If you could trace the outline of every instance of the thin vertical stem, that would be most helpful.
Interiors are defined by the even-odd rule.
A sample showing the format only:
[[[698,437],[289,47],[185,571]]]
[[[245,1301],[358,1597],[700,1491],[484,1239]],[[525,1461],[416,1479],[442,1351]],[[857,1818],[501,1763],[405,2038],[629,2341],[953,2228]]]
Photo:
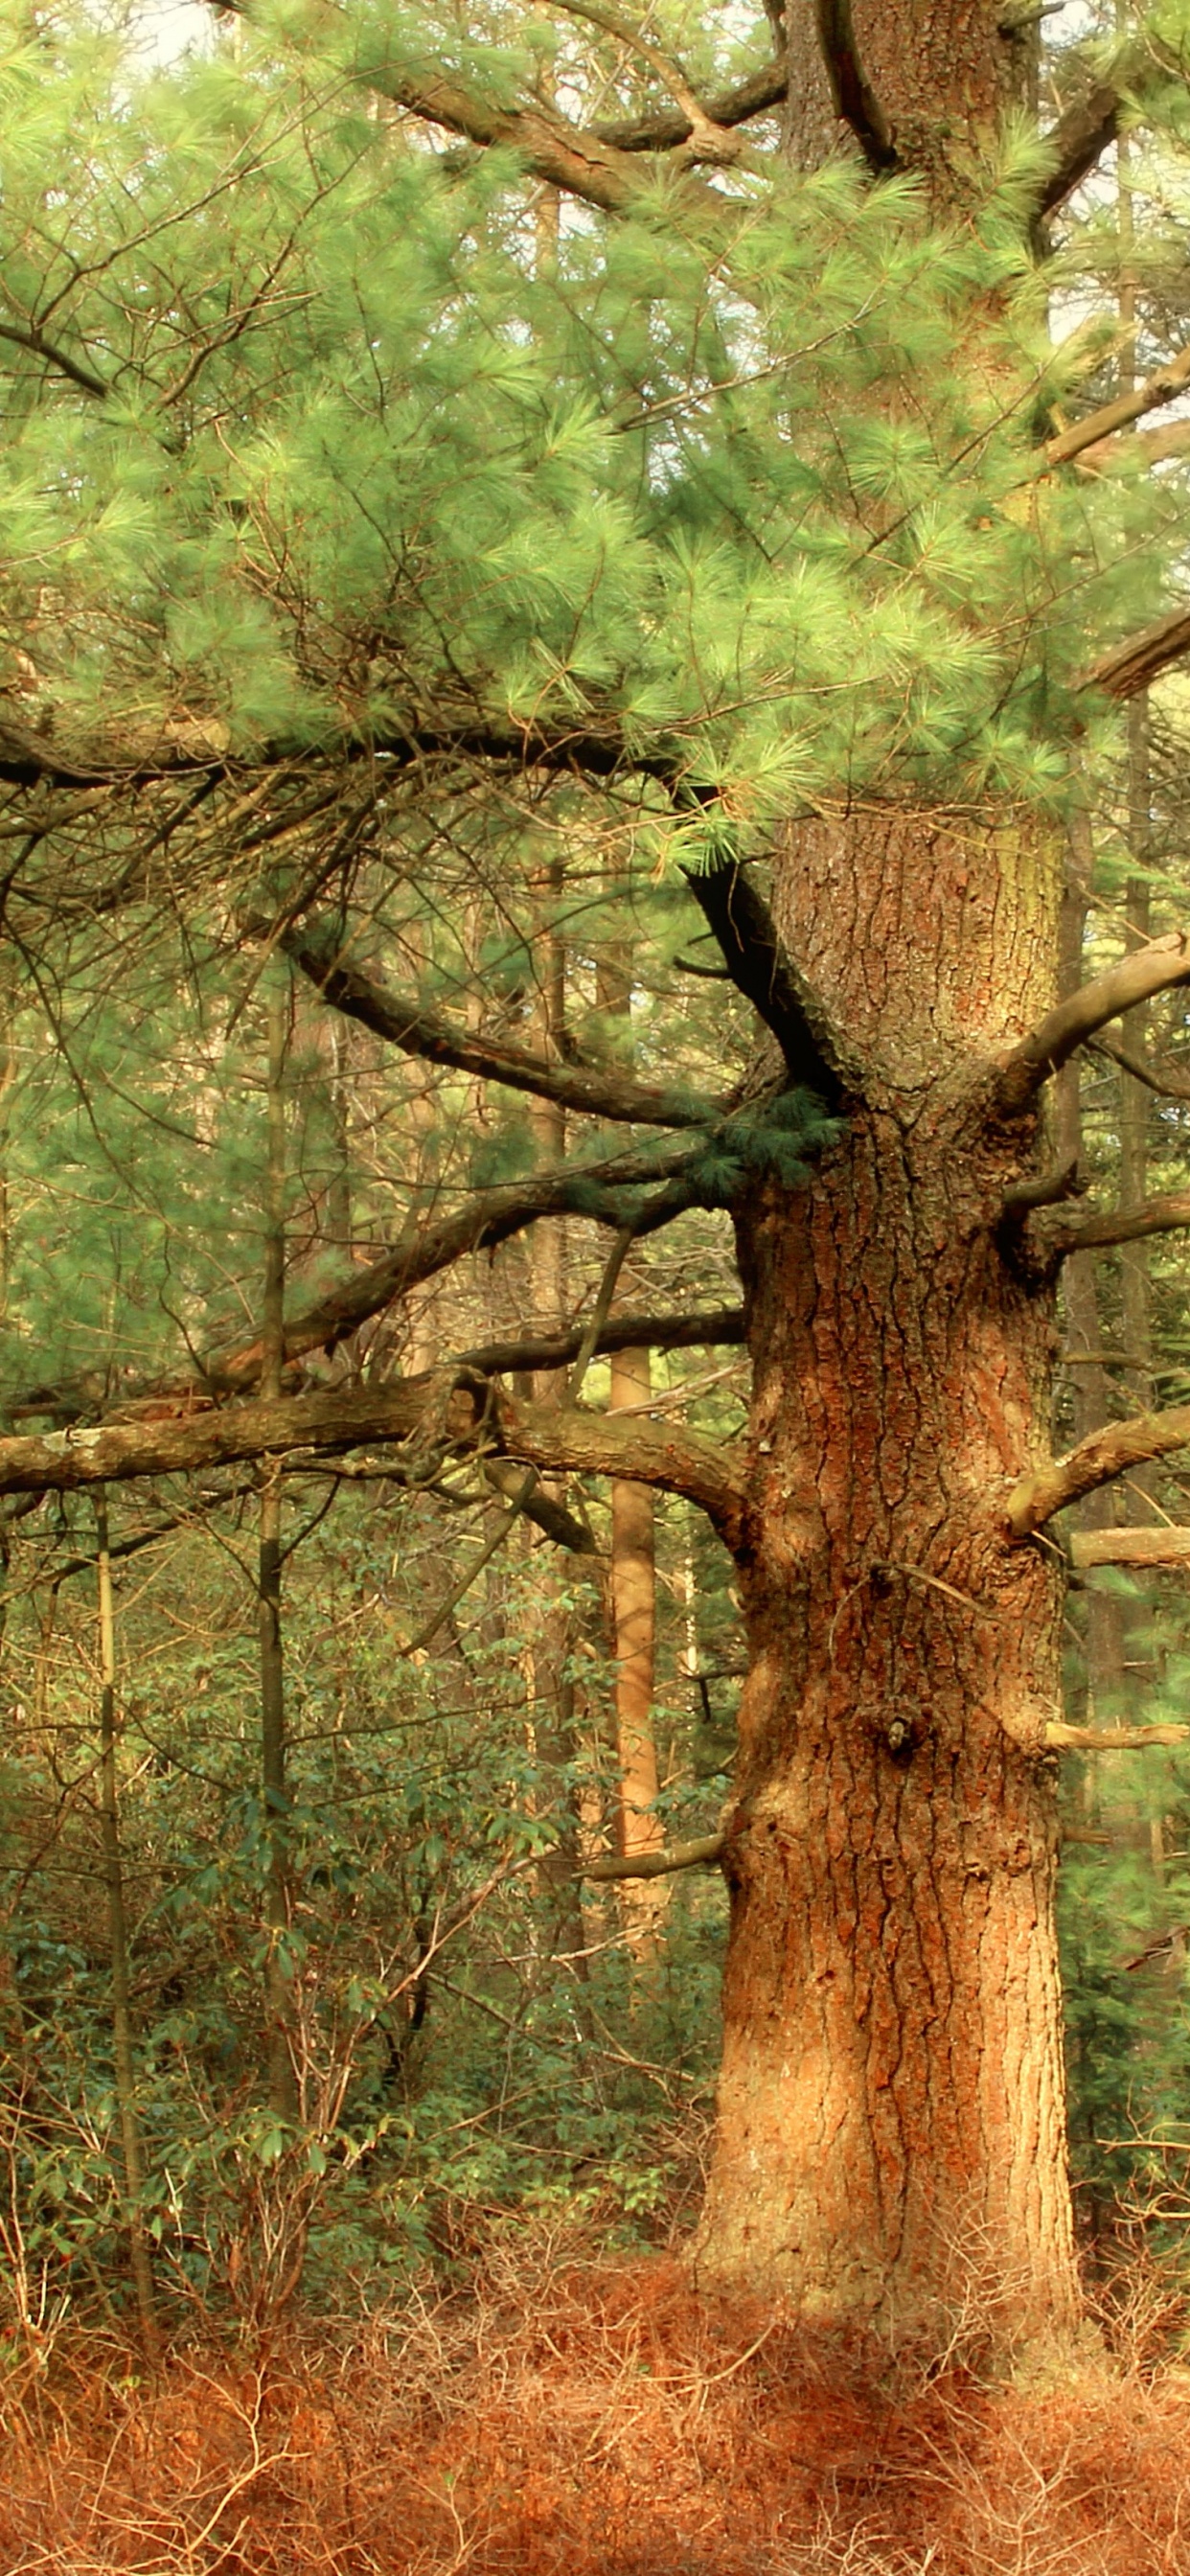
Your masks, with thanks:
[[[291,1976],[286,1953],[290,1908],[286,1724],[282,1632],[281,1485],[278,1460],[265,1458],[261,1463],[259,1490],[258,1626],[260,1662],[262,1782],[267,1850],[265,1916],[267,1939],[265,1987],[269,2103],[278,2117],[297,2118],[297,2094],[289,2036],[292,2014]],[[284,1350],[284,1296],[286,1155],[284,1086],[289,1014],[289,988],[278,971],[270,982],[268,1007],[267,1148],[264,1200],[264,1258],[262,1395],[275,1398],[281,1391]]]
[[[100,1813],[111,1954],[111,2005],[115,2085],[123,2151],[125,2217],[131,2270],[145,2355],[154,2369],[160,2360],[161,2347],[150,2258],[143,2217],[144,2161],[136,2103],[135,2069],[131,2026],[128,1936],[121,1855],[117,1745],[115,1626],[106,1495],[103,1486],[96,1488],[97,1563],[101,1685]]]

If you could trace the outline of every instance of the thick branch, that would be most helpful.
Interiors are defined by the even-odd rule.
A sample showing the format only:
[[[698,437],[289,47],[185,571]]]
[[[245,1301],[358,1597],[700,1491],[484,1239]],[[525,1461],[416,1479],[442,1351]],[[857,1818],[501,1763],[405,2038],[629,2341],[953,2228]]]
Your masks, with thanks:
[[[545,1471],[623,1476],[683,1495],[701,1505],[725,1535],[737,1533],[744,1498],[736,1453],[688,1432],[638,1419],[623,1421],[559,1404],[523,1405],[491,1398],[460,1382],[454,1371],[440,1371],[387,1386],[197,1407],[181,1398],[172,1416],[160,1404],[153,1419],[109,1421],[93,1428],[0,1439],[0,1493],[70,1491],[110,1480],[189,1473],[256,1457],[299,1452],[315,1455],[380,1442],[417,1440],[439,1448],[494,1448],[504,1457]]]
[[[632,772],[672,784],[677,765],[670,756],[629,754],[615,725],[550,730],[532,725],[514,727],[462,718],[432,726],[415,722],[347,727],[313,745],[301,738],[278,737],[241,756],[231,748],[225,725],[165,719],[144,726],[129,722],[112,736],[70,735],[64,723],[46,732],[33,727],[11,699],[0,699],[0,781],[17,786],[51,785],[70,790],[149,784],[182,776],[233,776],[279,768],[332,768],[359,761],[404,769],[434,760],[473,760],[522,770],[537,767],[563,774],[581,772],[605,779]]]
[[[745,1342],[743,1308],[727,1308],[682,1316],[623,1315],[607,1325],[596,1338],[593,1355],[644,1346],[667,1350],[718,1345],[737,1346]],[[547,1339],[484,1344],[459,1355],[457,1364],[495,1375],[546,1371],[567,1367],[578,1355],[585,1339],[582,1327]]]
[[[1066,108],[1044,138],[1053,158],[1053,167],[1040,195],[1038,211],[1043,218],[1056,210],[1091,171],[1118,134],[1124,92],[1117,77],[1099,81]]]
[[[673,150],[688,142],[693,134],[693,122],[675,107],[665,107],[634,120],[596,121],[591,130],[600,141],[624,153],[642,153]],[[705,115],[710,124],[731,130],[781,104],[787,95],[787,71],[784,62],[771,62],[731,90],[705,100]]]
[[[1038,1092],[1080,1046],[1102,1026],[1158,993],[1190,981],[1190,937],[1176,932],[1151,943],[1085,985],[1060,1004],[1013,1051],[1001,1071],[997,1086],[998,1105],[1009,1115],[1019,1115],[1028,1107]]]
[[[836,112],[851,128],[872,171],[887,173],[899,166],[892,130],[883,108],[864,71],[855,34],[850,0],[815,0],[819,42]]]
[[[610,1475],[680,1494],[702,1506],[730,1548],[738,1544],[744,1500],[741,1460],[733,1449],[672,1425],[635,1417],[628,1419],[557,1404],[524,1405],[502,1397],[496,1411],[503,1454],[547,1472]]]
[[[686,1127],[704,1126],[717,1113],[713,1105],[694,1101],[689,1094],[639,1082],[632,1075],[558,1062],[498,1038],[460,1029],[413,998],[390,991],[349,960],[328,934],[330,926],[316,921],[283,935],[281,945],[331,1005],[408,1054],[467,1072],[607,1121]]]
[[[1152,375],[1046,442],[1045,456],[1051,467],[1066,463],[1153,409],[1160,408],[1178,398],[1190,385],[1190,344]]]
[[[687,871],[687,882],[718,942],[731,978],[750,1001],[780,1043],[792,1080],[816,1092],[832,1110],[841,1106],[846,1086],[843,1050],[824,1013],[785,950],[767,908],[743,869],[734,863],[701,872]]]
[[[1111,1210],[1047,1229],[1046,1246],[1060,1260],[1077,1251],[1100,1249],[1190,1227],[1190,1193],[1182,1192],[1157,1197],[1127,1209]]]
[[[1150,687],[1165,669],[1182,659],[1190,649],[1190,610],[1178,609],[1111,650],[1084,674],[1079,685],[1098,689],[1123,701],[1133,697]]]
[[[1138,1416],[1092,1432],[1067,1455],[1020,1479],[1008,1501],[1006,1519],[1009,1535],[1019,1542],[1044,1526],[1054,1513],[1134,1468],[1190,1445],[1190,1404]]]
[[[1011,1184],[1005,1192],[1002,1207],[1003,1218],[1010,1224],[1019,1224],[1030,1213],[1080,1195],[1085,1184],[1080,1183],[1078,1155],[1076,1150],[1060,1164]]]
[[[603,139],[597,130],[575,126],[556,110],[535,102],[505,108],[447,73],[414,73],[408,66],[369,57],[358,62],[358,76],[373,90],[411,113],[482,147],[501,146],[515,152],[533,177],[612,214],[632,210],[650,184],[651,175],[633,154]],[[699,182],[687,180],[690,197],[722,222],[724,201]]]

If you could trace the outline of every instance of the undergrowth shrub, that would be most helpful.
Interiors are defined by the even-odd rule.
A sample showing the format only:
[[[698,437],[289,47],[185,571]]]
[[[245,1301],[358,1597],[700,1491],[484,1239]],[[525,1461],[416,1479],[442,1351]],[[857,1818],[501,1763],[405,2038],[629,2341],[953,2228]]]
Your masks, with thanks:
[[[585,2228],[570,2218],[496,2225],[465,2282],[424,2277],[382,2313],[336,2324],[293,2321],[247,2360],[196,2345],[176,2351],[157,2384],[146,2384],[115,2339],[69,2328],[47,2360],[9,2369],[0,2495],[0,2562],[12,2576],[267,2576],[694,2576],[1087,2576],[1182,2576],[1190,2527],[1190,2374],[1168,2359],[1170,2329],[1184,2330],[1185,2314],[1165,2313],[1156,2362],[1151,2288],[1117,2316],[1116,2339],[1042,2385],[981,2387],[959,2370],[895,2372],[881,2355],[829,2346],[761,2309],[699,2301],[673,2255],[596,2251],[603,2215]]]

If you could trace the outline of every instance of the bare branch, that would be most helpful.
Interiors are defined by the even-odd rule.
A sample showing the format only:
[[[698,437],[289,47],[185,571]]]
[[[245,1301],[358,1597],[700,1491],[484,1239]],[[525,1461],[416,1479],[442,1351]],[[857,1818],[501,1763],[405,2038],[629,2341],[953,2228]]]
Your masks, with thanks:
[[[529,1406],[501,1397],[496,1411],[503,1454],[547,1472],[607,1475],[682,1494],[702,1507],[731,1549],[739,1543],[745,1499],[742,1454],[684,1429],[638,1417],[628,1419],[553,1403]]]
[[[605,1882],[629,1879],[651,1879],[692,1867],[712,1867],[720,1863],[726,1844],[726,1834],[717,1833],[676,1846],[638,1853],[626,1858],[613,1855],[600,1856],[582,1865],[576,1874],[587,1880]]]
[[[142,726],[129,722],[113,734],[71,736],[61,715],[52,732],[32,726],[13,700],[0,698],[0,780],[19,786],[49,785],[69,789],[137,786],[184,776],[256,775],[276,768],[320,770],[357,762],[402,770],[434,760],[472,760],[522,770],[541,768],[560,774],[584,773],[604,779],[636,773],[672,786],[678,766],[672,755],[629,753],[617,725],[546,729],[530,724],[515,726],[477,720],[473,714],[433,725],[391,720],[384,726],[348,726],[312,745],[305,739],[276,738],[241,754],[231,746],[225,725],[164,718]]]
[[[1176,932],[1153,942],[1085,985],[1060,1004],[1011,1053],[1001,1071],[996,1088],[1000,1108],[1013,1117],[1028,1108],[1038,1092],[1084,1041],[1113,1019],[1160,992],[1190,982],[1190,936]]]
[[[1056,210],[1091,171],[1118,134],[1123,97],[1123,88],[1116,77],[1096,82],[1083,96],[1071,102],[1043,138],[1053,157],[1053,167],[1040,195],[1038,211],[1042,219]]]
[[[1002,1207],[1002,1218],[1009,1223],[1019,1223],[1030,1213],[1040,1208],[1059,1203],[1081,1194],[1085,1185],[1079,1181],[1078,1154],[1076,1150],[1059,1165],[1016,1182],[1005,1191]]]
[[[368,87],[409,112],[481,146],[502,146],[515,152],[533,177],[613,214],[629,211],[639,202],[651,179],[636,155],[602,139],[597,130],[581,128],[536,100],[514,107],[502,106],[445,72],[414,73],[407,64],[391,64],[371,53],[357,61],[357,75]],[[690,177],[685,181],[689,202],[712,214],[718,226],[723,222],[723,201],[712,189]]]
[[[831,1109],[840,1107],[848,1084],[846,1052],[820,1004],[786,952],[764,902],[742,867],[733,862],[704,872],[686,871],[688,885],[717,940],[731,977],[779,1041],[792,1079],[817,1093]]]
[[[1069,1725],[1061,1721],[1048,1723],[1045,1732],[1046,1744],[1056,1749],[1075,1749],[1097,1752],[1144,1749],[1154,1745],[1181,1747],[1190,1735],[1190,1727],[1174,1723],[1162,1723],[1146,1726],[1107,1729]],[[1064,1839],[1075,1840],[1076,1836],[1064,1831]]]
[[[783,103],[788,91],[787,70],[784,62],[772,62],[733,89],[706,100],[704,113],[711,124],[724,129],[735,128]],[[628,154],[674,150],[689,141],[694,130],[691,121],[678,109],[669,108],[632,120],[596,121],[591,130],[602,142]]]
[[[184,1474],[265,1455],[322,1454],[388,1441],[467,1451],[479,1446],[538,1470],[624,1476],[700,1503],[724,1534],[737,1534],[743,1506],[742,1468],[735,1452],[689,1432],[639,1419],[624,1421],[560,1404],[519,1405],[463,1383],[451,1370],[375,1387],[204,1406],[180,1397],[171,1413],[160,1400],[152,1417],[131,1421],[114,1418],[92,1428],[0,1439],[0,1494],[66,1491],[139,1477]]]
[[[51,370],[62,374],[79,389],[93,398],[106,399],[110,389],[101,377],[58,345],[48,341],[35,329],[22,329],[8,323],[0,323],[0,339],[20,348],[42,360]]]
[[[540,1528],[546,1537],[572,1554],[593,1557],[599,1554],[594,1538],[588,1528],[539,1484],[526,1495],[523,1490],[525,1480],[517,1468],[502,1459],[489,1459],[484,1462],[484,1478],[507,1502],[517,1501],[519,1513]]]
[[[1044,1526],[1054,1513],[1134,1468],[1190,1445],[1190,1404],[1145,1414],[1092,1432],[1067,1455],[1021,1478],[1010,1495],[1005,1516],[1009,1536],[1020,1542]]]
[[[1082,675],[1079,686],[1093,687],[1124,701],[1149,688],[1163,670],[1183,658],[1190,648],[1190,610],[1178,609],[1113,649]]]
[[[623,1315],[600,1331],[594,1346],[596,1355],[636,1347],[666,1349],[743,1344],[745,1337],[743,1308],[728,1308],[681,1316]],[[545,1371],[567,1367],[577,1356],[584,1340],[581,1327],[571,1332],[549,1338],[483,1345],[459,1355],[457,1364],[495,1375]]]
[[[1190,1101],[1190,1076],[1181,1074],[1164,1064],[1158,1069],[1126,1048],[1120,1041],[1109,1035],[1101,1035],[1091,1043],[1091,1052],[1105,1055],[1136,1080],[1160,1096],[1175,1100]]]
[[[695,1128],[709,1123],[717,1107],[693,1100],[689,1094],[642,1083],[629,1074],[554,1061],[499,1038],[459,1029],[414,998],[390,991],[345,957],[333,925],[316,920],[283,934],[280,944],[330,1004],[408,1054],[458,1069],[608,1121]]]
[[[1052,467],[1071,461],[1088,449],[1152,410],[1172,402],[1190,386],[1190,344],[1149,377],[1046,442],[1045,458]]]
[[[1071,1560],[1079,1571],[1105,1565],[1137,1566],[1147,1568],[1184,1564],[1190,1557],[1190,1528],[1158,1524],[1073,1531],[1069,1539]]]
[[[1057,1259],[1064,1259],[1076,1251],[1102,1249],[1190,1227],[1190,1192],[1165,1194],[1132,1207],[1090,1216],[1046,1230],[1046,1246]]]
[[[888,173],[899,166],[891,127],[880,101],[865,74],[859,52],[849,0],[815,0],[819,42],[836,112],[851,128],[871,169],[877,173]]]
[[[1078,461],[1082,472],[1111,473],[1146,467],[1190,453],[1190,421],[1177,420],[1162,427],[1103,438],[1081,452]]]

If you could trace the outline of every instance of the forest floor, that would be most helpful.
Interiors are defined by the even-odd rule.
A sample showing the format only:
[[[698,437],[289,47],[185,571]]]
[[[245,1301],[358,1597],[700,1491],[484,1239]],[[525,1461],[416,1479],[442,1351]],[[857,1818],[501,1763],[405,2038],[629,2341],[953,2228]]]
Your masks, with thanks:
[[[183,2346],[152,2385],[110,2344],[71,2328],[41,2371],[12,2372],[0,2469],[0,2568],[4,2575],[299,2576],[727,2576],[1114,2576],[1190,2576],[1190,2367],[1173,2358],[1190,2322],[1154,2281],[1138,2281],[1104,2344],[1027,2385],[982,2386],[954,2350],[888,2369],[809,2349],[805,2337],[758,2312],[717,2313],[695,2300],[671,2256],[585,2257],[571,2238],[496,2242],[464,2289],[430,2290],[355,2329],[298,2321],[253,2355]]]

